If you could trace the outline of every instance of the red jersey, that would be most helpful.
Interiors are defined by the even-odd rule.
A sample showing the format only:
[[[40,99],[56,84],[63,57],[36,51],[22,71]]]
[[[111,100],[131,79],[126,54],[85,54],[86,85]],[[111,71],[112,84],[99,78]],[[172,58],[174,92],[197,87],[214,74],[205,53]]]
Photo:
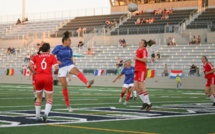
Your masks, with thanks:
[[[203,69],[204,73],[210,71],[214,69],[214,67],[210,62],[206,62],[203,66],[204,70]],[[206,79],[214,77],[214,73],[211,73],[206,75],[205,76]]]
[[[142,58],[147,58],[148,56],[148,52],[146,48],[140,48],[136,50],[136,57],[139,58],[144,59]],[[138,60],[135,60],[135,71],[142,71],[146,70],[147,66],[145,62],[142,62]]]
[[[32,58],[31,61],[35,66],[36,64],[36,74],[47,74],[52,75],[52,66],[58,65],[57,58],[56,60],[55,56],[49,53],[43,53],[38,55],[37,55]]]

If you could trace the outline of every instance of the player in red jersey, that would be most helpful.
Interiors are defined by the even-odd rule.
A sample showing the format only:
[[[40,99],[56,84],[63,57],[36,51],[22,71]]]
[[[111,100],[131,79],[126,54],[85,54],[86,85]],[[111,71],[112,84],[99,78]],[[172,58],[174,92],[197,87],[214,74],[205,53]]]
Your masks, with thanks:
[[[202,60],[204,71],[205,77],[207,80],[207,82],[205,86],[205,92],[208,97],[212,100],[213,104],[212,106],[215,106],[215,73],[214,75],[215,70],[214,66],[209,62],[208,61],[207,57],[206,56],[202,56]]]
[[[29,80],[30,80],[32,76],[32,83],[34,95],[35,96],[34,101],[36,101],[37,97],[36,89],[35,84],[35,74],[34,74],[31,72],[30,71]],[[43,97],[42,100],[43,102],[45,99],[45,92],[43,92],[42,97]],[[33,65],[34,70],[36,70],[36,65]],[[31,58],[35,56],[37,54],[33,54],[31,57]]]
[[[134,81],[134,86],[138,93],[143,103],[141,110],[144,110],[146,108],[147,111],[151,111],[150,110],[152,106],[152,105],[150,101],[147,89],[146,90],[145,85],[144,83],[146,78],[147,68],[147,64],[148,52],[146,48],[148,43],[146,40],[141,40],[139,43],[139,47],[136,51],[136,56],[134,57],[135,63]]]
[[[52,70],[52,66],[56,67],[55,68],[55,72],[58,71],[59,67],[58,66],[58,62],[54,55],[50,54],[50,46],[48,43],[44,43],[41,48],[42,53],[39,54],[33,57],[30,62],[28,66],[28,67],[34,75],[35,73],[35,85],[37,94],[37,98],[35,104],[36,117],[36,121],[40,121],[41,120],[40,116],[41,108],[42,94],[43,88],[46,93],[46,102],[45,111],[43,117],[43,121],[46,122],[47,122],[47,118],[52,106],[53,92],[53,85]],[[36,70],[34,70],[33,65],[36,65]]]

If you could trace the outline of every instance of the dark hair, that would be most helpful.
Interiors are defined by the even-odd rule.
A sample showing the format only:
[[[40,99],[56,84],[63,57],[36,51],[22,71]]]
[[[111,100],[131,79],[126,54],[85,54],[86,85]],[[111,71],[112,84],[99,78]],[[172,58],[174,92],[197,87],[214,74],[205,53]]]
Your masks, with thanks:
[[[40,47],[38,52],[36,53],[39,54],[40,54],[41,50],[43,52],[48,52],[48,51],[50,48],[50,44],[48,43],[42,43],[44,44]]]
[[[64,33],[63,39],[62,37],[62,42],[63,44],[65,40],[69,39],[70,33],[71,32],[67,31]]]
[[[145,45],[144,47],[147,47],[148,44],[150,47],[157,42],[154,42],[156,41],[150,40],[148,42],[144,39],[140,40],[143,41]]]
[[[208,60],[206,56],[201,56],[205,58],[208,63]]]

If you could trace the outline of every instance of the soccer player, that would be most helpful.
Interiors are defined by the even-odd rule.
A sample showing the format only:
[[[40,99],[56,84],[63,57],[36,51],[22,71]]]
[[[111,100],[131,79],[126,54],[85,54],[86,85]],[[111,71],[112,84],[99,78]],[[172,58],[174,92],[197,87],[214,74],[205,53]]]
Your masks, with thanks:
[[[44,43],[41,48],[42,53],[33,57],[30,62],[28,66],[28,67],[35,76],[35,85],[37,94],[37,98],[35,104],[36,117],[36,121],[40,121],[41,119],[40,115],[41,109],[42,94],[43,90],[44,89],[46,93],[46,100],[45,111],[43,117],[43,121],[46,122],[47,122],[48,115],[50,111],[52,106],[53,92],[53,83],[52,70],[52,66],[54,66],[56,72],[59,68],[58,66],[58,62],[54,55],[50,54],[50,46],[48,43]],[[36,70],[34,70],[33,65],[36,65]]]
[[[145,85],[144,83],[146,78],[147,70],[147,64],[146,64],[148,60],[147,61],[148,53],[148,52],[146,48],[148,43],[146,40],[141,40],[139,43],[139,47],[136,51],[136,56],[134,58],[135,64],[134,81],[134,87],[137,91],[143,103],[141,110],[147,109],[145,110],[150,111],[152,105],[150,101],[147,89],[146,90]]]
[[[179,75],[177,75],[176,78],[177,88],[181,87],[182,86],[181,79]]]
[[[62,91],[65,101],[67,107],[70,113],[71,112],[73,111],[70,105],[69,97],[68,92],[67,83],[66,79],[67,73],[73,74],[77,76],[82,82],[86,84],[87,88],[90,88],[91,86],[94,82],[94,80],[92,80],[88,81],[84,75],[84,74],[80,72],[78,68],[76,67],[75,66],[73,62],[73,51],[70,47],[71,43],[71,39],[69,37],[69,33],[68,31],[64,33],[64,37],[62,39],[62,45],[57,45],[52,52],[53,54],[57,56],[57,59],[59,64],[60,70],[59,68],[58,76],[60,80],[61,86],[62,84]]]
[[[126,91],[127,90],[128,90],[125,102],[124,101],[124,105],[126,105],[130,97],[132,89],[133,89],[134,85],[134,80],[133,82],[134,76],[134,67],[131,66],[131,60],[127,60],[125,63],[124,67],[125,66],[126,67],[122,70],[121,74],[119,74],[113,82],[117,82],[115,81],[121,77],[121,76],[125,75],[124,83],[122,89],[121,95],[119,101],[119,103],[121,103],[123,98]]]
[[[35,74],[33,74],[30,70],[29,80],[30,80],[32,76],[32,83],[34,95],[35,96],[34,101],[36,101],[37,97],[36,89],[35,84]],[[43,92],[42,97],[43,97],[42,100],[43,102],[45,99],[45,92]],[[36,65],[33,65],[34,70],[36,70]],[[33,54],[31,58],[35,56],[37,54]]]
[[[215,70],[214,66],[209,62],[208,61],[207,57],[206,56],[202,56],[202,60],[204,71],[203,69],[205,76],[205,77],[207,80],[207,82],[205,86],[205,92],[207,96],[211,99],[213,103],[212,106],[215,106],[215,73],[214,75]]]

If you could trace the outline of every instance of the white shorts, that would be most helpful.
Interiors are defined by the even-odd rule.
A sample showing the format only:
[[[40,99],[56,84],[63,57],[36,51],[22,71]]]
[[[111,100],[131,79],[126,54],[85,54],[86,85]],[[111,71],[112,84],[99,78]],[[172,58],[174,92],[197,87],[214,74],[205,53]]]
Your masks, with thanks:
[[[67,77],[67,76],[71,69],[72,69],[76,66],[72,64],[73,65],[66,66],[59,69],[58,73],[58,77]]]
[[[130,84],[123,84],[124,89],[125,88],[134,87],[134,84],[132,83]]]

